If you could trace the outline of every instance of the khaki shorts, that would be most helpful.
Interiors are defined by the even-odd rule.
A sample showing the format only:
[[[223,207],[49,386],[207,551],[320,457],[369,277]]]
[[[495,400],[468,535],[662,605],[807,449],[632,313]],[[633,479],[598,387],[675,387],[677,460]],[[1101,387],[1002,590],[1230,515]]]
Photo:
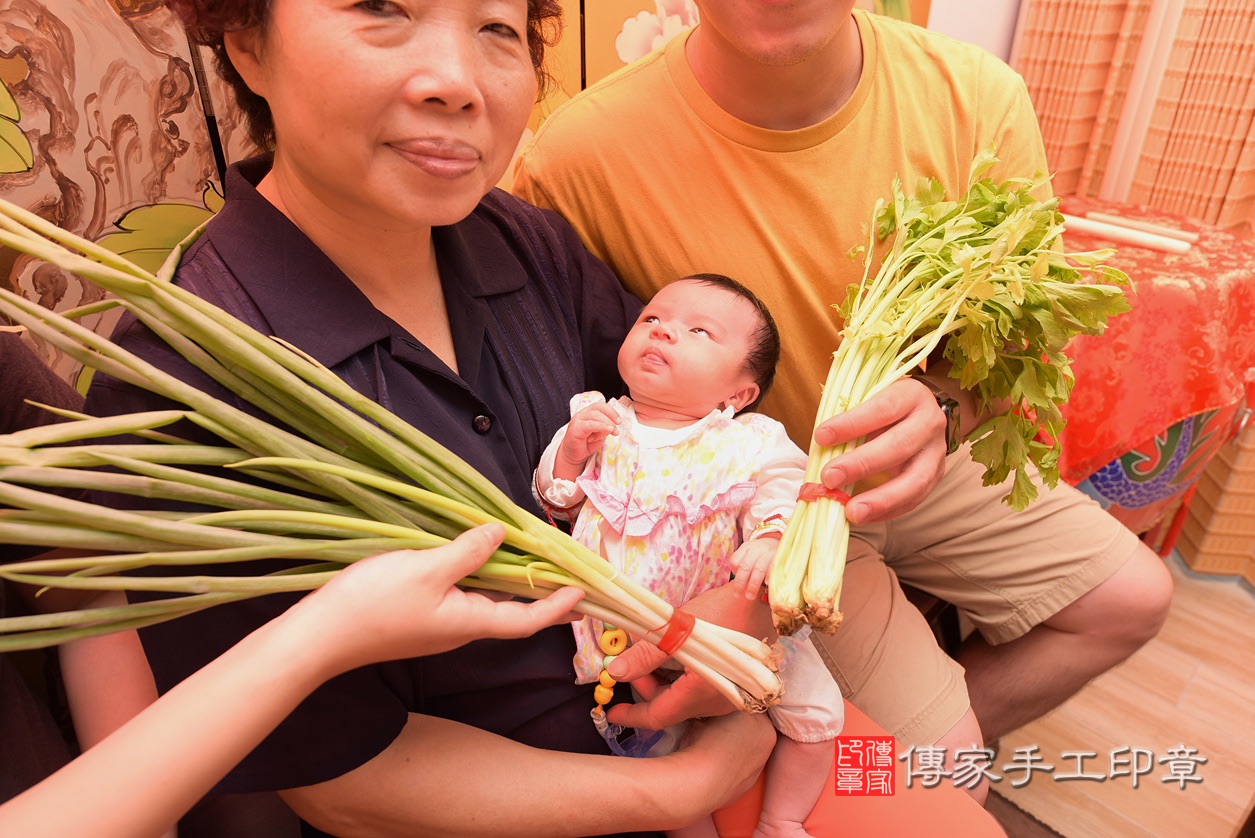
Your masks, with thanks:
[[[906,600],[898,579],[956,605],[988,642],[997,644],[1015,640],[1106,580],[1138,550],[1138,538],[1087,496],[1066,484],[1046,491],[1024,512],[1016,513],[1000,501],[1007,488],[981,486],[982,465],[972,462],[968,445],[947,459],[947,474],[925,503],[910,513],[887,523],[854,528],[840,606],[846,620],[834,635],[813,634],[816,647],[848,699],[904,743],[931,744],[953,727],[970,708],[962,667],[941,650],[923,616]]]

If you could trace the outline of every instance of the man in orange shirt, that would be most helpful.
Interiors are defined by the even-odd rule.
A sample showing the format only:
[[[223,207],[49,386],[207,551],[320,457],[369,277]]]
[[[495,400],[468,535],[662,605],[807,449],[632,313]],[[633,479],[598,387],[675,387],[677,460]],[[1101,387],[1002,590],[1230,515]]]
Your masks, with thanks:
[[[585,91],[549,117],[520,159],[513,189],[527,199],[562,213],[632,292],[647,298],[668,278],[706,270],[736,276],[771,306],[783,328],[784,348],[777,388],[761,409],[787,425],[796,443],[809,445],[820,389],[842,326],[832,309],[862,270],[846,253],[863,242],[876,199],[888,196],[895,176],[910,189],[920,177],[938,178],[953,194],[964,187],[973,156],[995,143],[1001,162],[993,177],[1031,176],[1046,169],[1040,134],[1023,83],[1011,69],[983,50],[901,22],[853,10],[853,0],[698,0],[703,21],[691,32]],[[946,444],[975,429],[985,408],[936,367],[926,380],[902,380],[872,400],[827,422],[814,435],[822,445],[867,436],[868,442],[825,467],[824,482],[835,489],[887,471],[891,479],[856,495],[846,511],[854,525],[842,605],[847,621],[835,635],[815,640],[847,697],[904,743],[935,743],[957,749],[998,737],[1057,705],[1094,677],[1128,656],[1159,630],[1171,598],[1171,579],[1158,558],[1097,505],[1067,485],[1047,492],[1023,514],[998,502],[1005,489],[984,486],[967,449]],[[898,578],[957,604],[979,630],[954,662],[938,648],[926,623],[905,601]],[[952,400],[958,407],[945,422],[938,404]]]

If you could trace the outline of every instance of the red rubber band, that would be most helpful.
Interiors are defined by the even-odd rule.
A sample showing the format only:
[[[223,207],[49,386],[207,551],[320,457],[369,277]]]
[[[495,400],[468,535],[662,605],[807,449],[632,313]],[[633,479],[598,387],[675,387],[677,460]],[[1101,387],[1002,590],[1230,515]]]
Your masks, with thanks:
[[[828,488],[821,483],[803,483],[799,491],[798,500],[806,502],[814,502],[821,498],[826,498],[838,501],[843,504],[848,504],[851,500],[851,495],[839,489]]]
[[[692,633],[695,625],[695,618],[691,613],[676,609],[666,624],[658,630],[666,630],[657,645],[662,652],[669,656],[673,655]]]

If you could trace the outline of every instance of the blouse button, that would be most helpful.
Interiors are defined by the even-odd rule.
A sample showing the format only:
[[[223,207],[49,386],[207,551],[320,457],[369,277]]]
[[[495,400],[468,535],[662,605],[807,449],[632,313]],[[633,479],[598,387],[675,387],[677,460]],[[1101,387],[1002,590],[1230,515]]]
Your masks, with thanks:
[[[492,424],[492,420],[490,416],[480,414],[473,419],[473,428],[478,434],[485,435],[491,430]]]

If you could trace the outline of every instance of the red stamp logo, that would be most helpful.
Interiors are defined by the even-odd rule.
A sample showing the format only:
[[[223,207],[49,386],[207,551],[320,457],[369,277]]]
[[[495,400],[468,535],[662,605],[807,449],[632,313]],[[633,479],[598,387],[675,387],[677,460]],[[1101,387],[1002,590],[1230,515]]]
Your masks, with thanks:
[[[838,736],[835,740],[835,791],[838,796],[892,796],[894,792],[896,756],[895,737],[888,735],[878,736]]]

